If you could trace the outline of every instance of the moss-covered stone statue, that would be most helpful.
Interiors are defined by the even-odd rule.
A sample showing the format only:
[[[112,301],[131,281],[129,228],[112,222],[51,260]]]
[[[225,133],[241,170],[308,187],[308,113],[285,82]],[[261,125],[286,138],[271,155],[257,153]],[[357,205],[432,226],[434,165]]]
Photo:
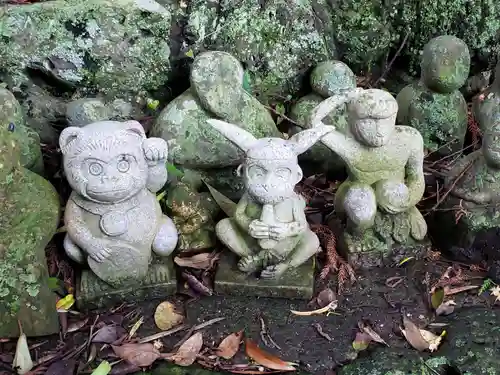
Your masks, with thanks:
[[[440,228],[434,235],[445,250],[458,250],[473,251],[478,233],[492,229],[496,230],[500,225],[500,120],[484,132],[482,148],[464,157],[455,164],[448,174],[445,180],[445,189],[452,189],[442,206],[435,219]],[[475,249],[479,254],[470,254],[470,260],[474,261],[480,254],[481,249]],[[498,238],[490,245],[498,246]],[[496,258],[500,261],[500,253]]]
[[[396,100],[386,91],[375,89],[364,90],[358,89],[345,95],[337,95],[325,100],[313,110],[310,123],[315,126],[323,125],[321,121],[330,111],[347,104],[349,127],[345,133],[335,130],[325,135],[321,140],[325,145],[336,152],[344,161],[348,170],[348,179],[341,184],[335,195],[335,213],[347,224],[347,230],[340,244],[349,252],[350,260],[361,265],[376,262],[385,256],[394,255],[393,251],[402,250],[425,238],[427,231],[426,222],[416,206],[423,196],[425,185],[423,170],[423,160],[424,154],[422,137],[416,128],[395,125],[398,106]]]
[[[477,122],[481,131],[485,133],[490,125],[494,124],[496,119],[500,117],[500,59],[496,66],[493,83],[482,93],[476,97],[473,103],[473,112],[474,118]]]
[[[22,107],[13,94],[8,90],[0,87],[0,126],[5,127],[9,126],[9,124],[13,124],[15,130],[13,134],[20,148],[21,156],[21,165],[38,174],[43,175],[44,169],[43,159],[40,144],[40,137],[35,131],[26,126],[25,118]]]
[[[289,269],[299,267],[320,250],[318,237],[311,231],[305,217],[305,200],[294,192],[294,187],[302,178],[302,172],[296,157],[309,148],[319,139],[334,128],[325,126],[300,132],[288,140],[269,137],[258,139],[248,132],[235,125],[211,118],[208,123],[239,147],[245,154],[244,162],[237,168],[244,181],[246,192],[238,203],[233,217],[221,220],[216,227],[217,236],[227,248],[241,258],[237,266],[240,271],[248,274],[257,272],[263,279],[277,279]]]
[[[168,185],[166,197],[163,201],[168,210],[179,233],[179,238],[177,250],[181,251],[195,251],[212,248],[216,245],[215,226],[214,218],[220,212],[219,207],[209,192],[201,192],[199,191],[203,184],[202,179],[186,179],[184,178],[177,182]]]
[[[312,110],[325,99],[329,97],[350,91],[356,88],[356,78],[353,72],[345,63],[335,60],[330,60],[321,63],[316,66],[311,73],[310,78],[310,84],[313,92],[299,99],[291,109],[289,116],[296,124],[291,124],[289,130],[289,134],[293,135],[304,129],[307,129],[310,125],[308,121]],[[344,166],[342,159],[331,150],[319,143],[312,147],[299,157],[299,160],[309,162],[315,165],[318,171],[336,171],[340,169]],[[330,113],[327,118],[328,123],[336,124],[337,131],[344,131],[347,127],[346,107],[339,107],[335,113]]]
[[[396,97],[399,107],[397,119],[398,123],[414,127],[423,135],[424,145],[429,151],[436,151],[437,156],[445,156],[462,149],[468,123],[467,104],[459,89],[465,82],[468,77],[470,65],[470,56],[468,47],[461,39],[450,35],[443,35],[430,40],[424,47],[421,59],[421,80],[406,87]]]
[[[272,136],[279,137],[280,135],[269,112],[260,102],[245,91],[243,87],[244,70],[240,62],[227,52],[211,51],[202,53],[196,57],[193,63],[190,76],[191,87],[185,92],[167,105],[156,120],[150,132],[151,136],[163,138],[169,145],[169,160],[178,166],[202,171],[204,175],[219,176],[209,180],[216,188],[227,195],[231,195],[231,188],[239,187],[234,170],[243,157],[243,153],[208,124],[205,120],[215,117],[237,125],[258,137]],[[241,196],[242,191],[233,191],[232,196]]]
[[[18,318],[21,322],[23,330],[28,336],[38,336],[56,333],[59,329],[58,319],[55,307],[56,300],[48,285],[48,272],[44,249],[56,231],[59,221],[60,205],[58,195],[49,182],[20,165],[21,155],[15,124],[0,124],[0,337],[15,337],[19,336]]]

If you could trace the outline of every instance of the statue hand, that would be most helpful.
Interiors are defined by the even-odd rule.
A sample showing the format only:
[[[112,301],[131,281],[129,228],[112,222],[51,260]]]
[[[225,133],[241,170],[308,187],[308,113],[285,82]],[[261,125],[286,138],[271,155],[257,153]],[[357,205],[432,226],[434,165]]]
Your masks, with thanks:
[[[275,224],[271,226],[270,227],[270,238],[271,238],[275,240],[281,240],[289,236],[290,231],[287,225],[285,224]]]
[[[110,257],[112,253],[112,249],[108,246],[106,242],[104,242],[98,241],[99,245],[95,245],[90,247],[91,248],[87,250],[88,255],[97,262],[101,263],[102,262]]]
[[[142,145],[145,157],[148,162],[157,162],[166,159],[168,155],[168,147],[166,141],[160,138],[151,138],[144,140]]]
[[[259,220],[254,220],[250,223],[249,228],[249,232],[250,236],[256,239],[268,239],[270,234],[269,225],[266,224]]]
[[[410,207],[407,203],[399,205],[390,203],[392,202],[383,201],[382,202],[378,202],[378,207],[383,211],[390,214],[396,214],[407,211]]]

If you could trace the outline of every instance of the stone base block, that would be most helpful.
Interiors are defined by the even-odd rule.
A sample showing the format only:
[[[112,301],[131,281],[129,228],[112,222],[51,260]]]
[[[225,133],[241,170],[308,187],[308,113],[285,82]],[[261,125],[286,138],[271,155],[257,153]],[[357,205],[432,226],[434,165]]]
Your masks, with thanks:
[[[139,283],[125,285],[119,288],[115,288],[101,280],[91,270],[84,270],[77,284],[77,306],[82,309],[91,309],[112,306],[125,302],[129,303],[142,301],[150,299],[163,298],[176,294],[177,284],[173,262],[170,260],[168,262],[150,265],[150,271],[146,279]]]
[[[310,260],[301,266],[297,268],[289,270],[277,280],[271,280],[259,279],[253,275],[248,275],[239,271],[236,266],[239,259],[235,254],[225,251],[221,256],[215,278],[215,293],[223,295],[282,298],[299,299],[309,299],[313,297],[314,281],[314,259]]]

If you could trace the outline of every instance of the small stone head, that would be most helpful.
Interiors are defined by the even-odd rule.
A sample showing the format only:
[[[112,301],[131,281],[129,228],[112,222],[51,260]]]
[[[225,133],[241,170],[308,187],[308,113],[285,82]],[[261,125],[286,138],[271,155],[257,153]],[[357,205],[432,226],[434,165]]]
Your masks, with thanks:
[[[443,35],[432,39],[424,46],[421,62],[421,78],[424,84],[430,89],[439,93],[450,93],[460,88],[465,82],[468,77],[471,62],[469,50],[466,44],[460,39],[454,36],[448,35]]]
[[[329,60],[321,63],[316,66],[311,73],[310,78],[310,83],[313,91],[324,97],[342,94],[350,91],[356,88],[356,77],[352,70],[343,62],[335,60]]]
[[[482,142],[482,151],[487,164],[496,169],[500,169],[500,118],[485,132]]]
[[[375,89],[370,89],[361,91],[350,100],[348,101],[347,106],[351,131],[358,141],[369,147],[379,147],[385,145],[390,139],[394,131],[398,109],[397,101],[391,94],[383,90]]]
[[[108,204],[120,202],[128,199],[136,194],[146,186],[148,175],[148,166],[144,153],[142,145],[146,137],[145,132],[141,124],[136,121],[119,122],[115,121],[103,121],[90,124],[83,127],[69,127],[63,130],[59,140],[66,177],[72,189],[87,199],[99,203]]]
[[[295,186],[302,178],[303,174],[298,162],[297,156],[307,150],[323,136],[334,129],[329,126],[321,126],[299,132],[287,140],[279,138],[268,138],[256,139],[253,135],[237,126],[215,119],[209,119],[209,124],[244,151],[245,155],[244,161],[238,168],[238,173],[243,179],[248,193],[257,201],[262,204],[275,204],[293,196]]]

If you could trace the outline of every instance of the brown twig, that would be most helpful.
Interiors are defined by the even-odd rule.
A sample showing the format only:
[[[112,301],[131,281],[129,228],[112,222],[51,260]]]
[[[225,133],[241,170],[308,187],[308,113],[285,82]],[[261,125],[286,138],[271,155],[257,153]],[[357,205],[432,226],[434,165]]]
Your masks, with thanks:
[[[278,116],[301,128],[304,128],[304,126],[298,123],[285,115],[281,113],[280,113],[270,106],[264,105],[265,109],[266,108]]]
[[[313,326],[319,335],[327,340],[331,342],[333,340],[328,334],[324,332],[322,326],[318,323],[314,323]]]
[[[410,30],[408,30],[401,44],[393,57],[382,74],[381,75],[375,82],[372,86],[376,87],[380,81],[384,79],[385,75],[389,72],[396,59],[400,54],[406,43],[410,34]]]
[[[261,329],[260,332],[260,336],[265,345],[271,348],[275,348],[281,351],[281,347],[273,340],[268,331],[262,314],[259,317],[260,325]]]

